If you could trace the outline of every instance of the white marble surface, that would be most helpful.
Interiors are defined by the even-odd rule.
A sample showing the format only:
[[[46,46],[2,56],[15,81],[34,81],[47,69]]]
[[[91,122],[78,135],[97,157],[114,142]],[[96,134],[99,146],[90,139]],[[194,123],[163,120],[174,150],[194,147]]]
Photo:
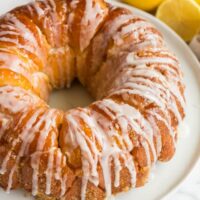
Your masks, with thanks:
[[[200,159],[198,163],[198,164],[189,176],[182,184],[178,190],[167,199],[170,200],[200,200]]]

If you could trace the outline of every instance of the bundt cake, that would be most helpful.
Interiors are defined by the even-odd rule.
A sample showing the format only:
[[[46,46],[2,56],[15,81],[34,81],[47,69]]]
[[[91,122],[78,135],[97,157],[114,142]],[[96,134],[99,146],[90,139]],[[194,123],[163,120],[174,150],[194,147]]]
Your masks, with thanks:
[[[13,189],[22,188],[31,193],[36,198],[46,200],[79,200],[101,200],[134,187],[138,187],[145,184],[152,166],[158,161],[169,161],[174,154],[177,138],[177,129],[185,114],[184,110],[185,106],[183,76],[177,59],[168,49],[160,32],[150,23],[126,9],[113,6],[101,0],[37,0],[29,4],[17,8],[0,17],[0,185],[8,192]],[[48,106],[47,101],[51,90],[60,88],[69,87],[76,77],[85,86],[96,101],[87,107],[83,108],[76,108],[65,112]]]

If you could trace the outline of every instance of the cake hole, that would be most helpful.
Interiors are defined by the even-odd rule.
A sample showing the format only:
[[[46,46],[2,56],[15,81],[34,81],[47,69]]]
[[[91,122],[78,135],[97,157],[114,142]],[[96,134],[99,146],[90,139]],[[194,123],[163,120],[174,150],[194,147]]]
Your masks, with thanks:
[[[76,81],[72,84],[71,88],[63,89],[59,90],[55,90],[51,93],[49,101],[49,105],[53,108],[56,108],[66,111],[73,108],[79,107],[83,107],[87,106],[93,102],[94,102],[94,100],[85,88],[77,81]]]

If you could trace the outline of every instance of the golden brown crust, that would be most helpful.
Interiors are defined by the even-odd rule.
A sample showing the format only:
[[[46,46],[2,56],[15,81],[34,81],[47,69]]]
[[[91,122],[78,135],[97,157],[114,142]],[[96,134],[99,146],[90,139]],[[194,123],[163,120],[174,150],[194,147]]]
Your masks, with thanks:
[[[21,162],[21,181],[22,187],[26,190],[30,192],[32,191],[33,170],[31,166],[31,158],[27,158]],[[44,200],[46,197],[45,193],[46,187],[46,179],[45,172],[47,168],[49,152],[43,153],[40,158],[38,178],[39,182],[38,184],[39,190],[37,196],[39,198],[43,196],[44,196]],[[68,191],[71,188],[74,181],[75,177],[72,170],[67,166],[65,162],[63,162],[62,165],[62,175],[60,176],[65,176],[67,177],[65,185],[66,185]],[[55,177],[53,179],[52,177],[51,188],[51,194],[48,198],[58,198],[60,197],[61,189],[60,181],[58,179],[57,181]],[[56,173],[56,163],[57,151],[60,151],[58,150],[54,152],[53,169],[53,173]]]
[[[81,178],[77,178],[74,182],[71,189],[66,194],[63,198],[60,199],[63,200],[79,200],[81,198],[80,194],[81,196],[81,187],[82,183]],[[88,186],[86,194],[86,199],[102,200],[105,199],[105,193],[100,188],[96,187],[91,183],[89,183]]]

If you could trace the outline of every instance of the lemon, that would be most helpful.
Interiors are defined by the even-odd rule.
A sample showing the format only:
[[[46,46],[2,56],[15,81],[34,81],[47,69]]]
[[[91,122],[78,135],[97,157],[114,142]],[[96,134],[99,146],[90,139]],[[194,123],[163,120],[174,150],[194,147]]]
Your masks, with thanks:
[[[195,0],[199,5],[200,5],[200,0]]]
[[[124,0],[124,2],[129,3],[127,4],[133,5],[133,6],[146,11],[150,11],[156,8],[163,0]]]
[[[198,31],[200,27],[200,7],[196,1],[194,0],[165,0],[159,7],[156,14],[157,18],[158,18],[164,22],[177,32],[185,41],[190,41],[193,37]]]

